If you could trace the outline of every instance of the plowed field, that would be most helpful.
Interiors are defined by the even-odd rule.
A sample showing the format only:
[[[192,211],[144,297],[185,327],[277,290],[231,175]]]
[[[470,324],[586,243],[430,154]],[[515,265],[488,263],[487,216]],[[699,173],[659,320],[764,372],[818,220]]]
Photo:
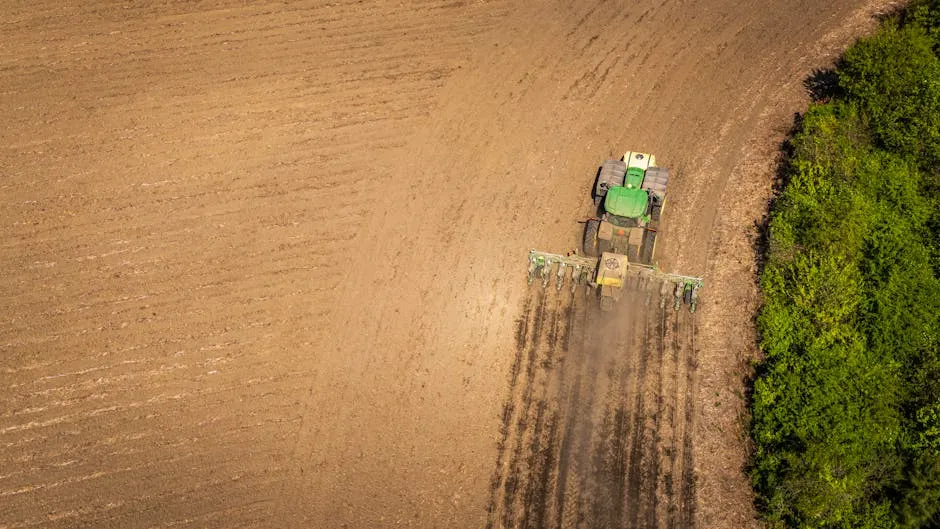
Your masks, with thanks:
[[[867,28],[883,2],[864,0],[742,3],[728,0],[528,2],[502,0],[316,1],[64,2],[6,1],[0,25],[0,528],[70,527],[735,527],[754,526],[748,486],[742,474],[741,379],[753,348],[755,226],[770,194],[776,148],[805,99],[801,80]],[[652,152],[673,171],[659,254],[667,269],[706,277],[707,286],[695,318],[630,299],[614,323],[599,323],[589,299],[527,289],[524,262],[530,247],[563,252],[576,246],[597,164],[628,149]]]
[[[694,321],[689,311],[674,311],[671,302],[661,307],[658,284],[632,288],[613,313],[600,313],[595,298],[582,292],[556,294],[553,288],[533,293],[518,324],[516,353],[510,371],[510,395],[504,406],[487,527],[694,527],[695,514],[693,451],[693,420],[696,414],[696,358]]]

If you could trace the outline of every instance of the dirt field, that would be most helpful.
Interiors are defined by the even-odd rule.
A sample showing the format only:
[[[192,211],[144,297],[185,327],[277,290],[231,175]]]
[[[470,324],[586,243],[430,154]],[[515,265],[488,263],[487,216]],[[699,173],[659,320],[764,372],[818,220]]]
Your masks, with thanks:
[[[735,528],[755,526],[743,465],[742,378],[753,350],[754,230],[770,193],[775,148],[805,101],[801,80],[870,26],[884,0],[732,2],[728,0],[535,2],[426,0],[403,2],[90,2],[83,6],[42,0],[6,3],[0,26],[0,528],[49,527],[668,527]],[[631,147],[651,152],[674,171],[659,255],[667,269],[706,276],[707,288],[695,317],[628,300],[620,314],[636,315],[599,328],[589,301],[526,287],[525,261],[528,248],[564,251],[576,246],[597,164]]]
[[[613,313],[600,313],[595,299],[584,291],[535,287],[518,325],[516,354],[510,372],[510,396],[505,403],[486,527],[694,527],[695,487],[692,446],[696,387],[695,328],[692,315],[686,310],[674,311],[671,301],[660,303],[660,285],[644,281],[642,286],[632,287]]]

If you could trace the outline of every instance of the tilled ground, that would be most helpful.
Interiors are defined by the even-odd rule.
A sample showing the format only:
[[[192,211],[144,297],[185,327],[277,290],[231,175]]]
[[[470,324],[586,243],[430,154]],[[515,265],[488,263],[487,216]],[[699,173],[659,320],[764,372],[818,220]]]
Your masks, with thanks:
[[[62,2],[6,2],[0,24],[0,527],[458,527],[599,524],[729,527],[753,527],[740,421],[742,368],[753,349],[751,319],[756,303],[752,238],[769,194],[776,145],[805,101],[800,81],[863,30],[881,2],[585,1],[574,2],[324,1]],[[525,290],[525,255],[530,247],[562,252],[575,246],[597,164],[628,149],[653,152],[674,171],[659,255],[668,270],[706,276],[707,284],[696,318],[636,306],[609,329],[594,329],[590,304]]]
[[[696,362],[694,317],[684,309],[675,312],[671,303],[660,303],[658,284],[628,289],[627,296],[613,312],[599,312],[595,295],[534,287],[517,328],[517,349],[510,372],[509,395],[503,407],[501,433],[491,487],[487,527],[562,528],[650,527],[686,528],[695,526],[693,425],[696,415]]]
[[[633,289],[614,312],[599,312],[595,296],[535,288],[518,323],[516,352],[510,372],[509,396],[503,407],[501,433],[491,485],[487,527],[693,527],[695,521],[694,472],[692,444],[696,388],[695,328],[693,315],[684,310],[676,312],[669,303],[661,307],[657,287]]]

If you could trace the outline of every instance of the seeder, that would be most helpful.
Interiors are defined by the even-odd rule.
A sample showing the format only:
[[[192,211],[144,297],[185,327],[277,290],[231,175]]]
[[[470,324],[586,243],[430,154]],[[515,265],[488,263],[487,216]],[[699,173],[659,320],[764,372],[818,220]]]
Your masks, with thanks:
[[[563,255],[533,250],[529,251],[528,283],[533,284],[537,279],[545,289],[553,282],[556,290],[561,291],[567,281],[570,285],[570,291],[575,294],[582,285],[585,293],[599,289],[601,310],[610,310],[621,295],[624,287],[631,283],[639,290],[650,292],[656,283],[662,283],[659,290],[660,307],[664,307],[671,295],[674,308],[678,310],[683,303],[689,305],[689,310],[694,313],[700,288],[705,284],[701,278],[663,272],[652,265],[629,262],[625,255],[613,253],[605,253],[598,257],[588,257],[577,254]]]

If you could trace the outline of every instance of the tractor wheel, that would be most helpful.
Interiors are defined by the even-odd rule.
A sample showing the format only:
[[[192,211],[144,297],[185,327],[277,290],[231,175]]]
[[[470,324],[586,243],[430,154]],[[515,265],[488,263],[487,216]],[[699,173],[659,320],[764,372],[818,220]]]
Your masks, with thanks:
[[[665,206],[665,199],[664,201],[660,204],[651,208],[650,214],[651,222],[651,227],[658,228]]]
[[[648,230],[644,232],[640,258],[641,263],[646,264],[653,264],[653,260],[657,235],[656,231]]]
[[[585,255],[589,257],[597,257],[599,254],[599,240],[597,236],[600,224],[598,220],[591,219],[586,222],[583,243],[583,250]]]

